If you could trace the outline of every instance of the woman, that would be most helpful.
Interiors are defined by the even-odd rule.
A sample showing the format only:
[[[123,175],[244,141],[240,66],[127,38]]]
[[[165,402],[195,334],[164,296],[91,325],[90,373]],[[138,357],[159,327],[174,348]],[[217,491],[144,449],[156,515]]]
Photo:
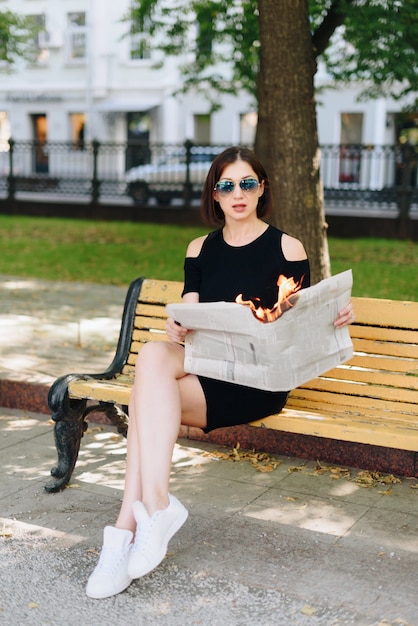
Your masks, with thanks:
[[[165,329],[171,342],[151,342],[143,346],[137,360],[135,379],[130,401],[125,486],[122,504],[115,527],[107,526],[104,531],[104,542],[99,562],[89,579],[86,592],[91,598],[104,598],[119,593],[128,587],[133,580],[150,572],[164,559],[169,541],[186,520],[188,513],[184,506],[168,492],[172,454],[181,424],[203,428],[207,432],[218,427],[245,423],[282,410],[288,393],[264,391],[185,373],[183,343],[188,330],[169,318]],[[202,209],[204,217],[219,228],[208,235],[193,240],[188,247],[185,262],[184,302],[234,301],[239,293],[245,299],[260,298],[262,306],[271,308],[277,297],[277,280],[280,273],[302,282],[302,287],[309,287],[309,264],[305,250],[300,241],[267,224],[264,219],[272,210],[272,199],[267,175],[263,166],[252,152],[245,148],[232,147],[221,153],[213,162],[207,176],[202,196]],[[338,315],[335,325],[340,327],[354,320],[350,302]]]

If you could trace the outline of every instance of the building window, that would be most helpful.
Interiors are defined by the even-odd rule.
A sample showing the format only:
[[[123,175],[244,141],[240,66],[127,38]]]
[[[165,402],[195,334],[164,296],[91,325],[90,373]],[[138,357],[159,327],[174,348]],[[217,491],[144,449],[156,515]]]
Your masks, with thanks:
[[[49,160],[48,151],[46,147],[48,131],[48,121],[46,113],[39,113],[37,114],[31,114],[32,128],[34,143],[32,157],[32,171],[38,173],[47,174],[49,171]]]
[[[242,114],[240,117],[240,143],[243,145],[250,146],[254,145],[256,134],[257,124],[258,120],[258,116],[256,112],[249,112],[251,113]]]
[[[194,116],[194,143],[197,145],[202,145],[209,144],[211,140],[211,118],[210,114],[198,114]]]
[[[360,179],[361,155],[362,130],[363,124],[363,113],[341,113],[341,128],[339,182],[342,183],[359,183]]]
[[[79,61],[86,60],[87,56],[87,37],[86,14],[83,12],[67,13],[67,24],[68,42],[67,57],[69,61]]]
[[[196,39],[197,57],[202,58],[208,57],[212,53],[212,49],[214,34],[214,14],[213,9],[210,7],[200,7],[197,11],[196,17],[197,29]]]
[[[150,23],[149,18],[145,18],[142,20],[136,20],[131,22],[130,43],[130,60],[145,60],[151,58],[151,48],[149,43],[150,39],[149,29]]]
[[[85,133],[86,115],[83,113],[72,113],[69,115],[70,127],[70,133],[72,145],[74,149],[79,150],[85,150]]]
[[[10,128],[10,124],[7,112],[3,111],[0,111],[0,152],[9,152],[9,141],[11,134]]]
[[[151,152],[149,144],[152,125],[152,120],[150,114],[145,112],[128,112],[126,117],[127,127],[127,136],[128,144],[126,152],[126,160],[125,164],[126,170],[139,165],[143,165],[151,162]]]
[[[33,61],[36,63],[43,64],[47,62],[49,58],[49,48],[48,50],[49,36],[46,27],[46,20],[44,14],[39,14],[35,15],[28,15],[27,18],[31,30],[34,34],[31,42],[33,50]]]

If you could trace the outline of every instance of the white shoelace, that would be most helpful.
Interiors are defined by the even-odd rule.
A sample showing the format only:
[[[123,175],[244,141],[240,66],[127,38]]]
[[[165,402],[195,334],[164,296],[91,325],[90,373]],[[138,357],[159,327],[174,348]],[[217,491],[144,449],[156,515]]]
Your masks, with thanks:
[[[160,513],[160,511],[156,511],[153,515],[148,522],[141,522],[138,524],[134,543],[132,549],[133,552],[145,552],[147,546],[148,540],[149,535],[150,535]]]
[[[111,548],[104,546],[102,549],[100,556],[99,561],[96,567],[96,570],[111,572],[118,568],[119,565],[126,555],[126,551],[121,552],[113,550]]]

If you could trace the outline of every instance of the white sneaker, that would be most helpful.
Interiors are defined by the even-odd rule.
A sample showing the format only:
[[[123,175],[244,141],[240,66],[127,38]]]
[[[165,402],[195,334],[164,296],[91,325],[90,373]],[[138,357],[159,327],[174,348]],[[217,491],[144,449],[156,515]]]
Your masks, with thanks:
[[[128,573],[128,558],[132,543],[133,535],[132,531],[116,528],[108,525],[104,530],[104,539],[100,557],[98,564],[90,576],[86,588],[86,593],[89,598],[102,599],[119,593],[123,591],[131,584],[132,580]]]
[[[130,551],[128,567],[129,576],[133,579],[144,576],[158,566],[165,557],[169,541],[185,522],[188,516],[188,511],[173,495],[169,494],[169,505],[166,509],[157,511],[150,517],[142,502],[137,501],[133,505],[134,516],[137,522],[137,529],[134,545]]]

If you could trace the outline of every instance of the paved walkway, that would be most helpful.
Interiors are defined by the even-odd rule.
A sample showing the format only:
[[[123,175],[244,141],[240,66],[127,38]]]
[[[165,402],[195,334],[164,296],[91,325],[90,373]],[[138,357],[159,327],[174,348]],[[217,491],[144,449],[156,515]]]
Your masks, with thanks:
[[[399,482],[333,467],[321,468],[315,463],[281,456],[274,470],[258,472],[241,453],[235,462],[228,458],[228,451],[208,443],[179,440],[173,456],[172,490],[191,512],[187,522],[170,543],[168,556],[159,568],[116,597],[100,601],[88,599],[83,592],[86,581],[97,560],[103,526],[115,520],[122,493],[126,442],[110,428],[92,424],[85,436],[72,482],[64,492],[52,495],[42,489],[56,460],[52,427],[47,415],[15,409],[0,409],[0,623],[9,626],[64,626],[75,621],[82,625],[189,625],[264,626],[275,623],[280,626],[418,626],[417,562],[418,558],[418,480],[404,478]],[[125,289],[19,280],[0,276],[0,377],[47,384],[61,373],[108,365],[116,341]]]
[[[0,378],[48,385],[60,375],[75,371],[102,371],[110,362],[113,356],[119,333],[122,311],[127,288],[115,286],[57,282],[18,278],[0,275]]]

